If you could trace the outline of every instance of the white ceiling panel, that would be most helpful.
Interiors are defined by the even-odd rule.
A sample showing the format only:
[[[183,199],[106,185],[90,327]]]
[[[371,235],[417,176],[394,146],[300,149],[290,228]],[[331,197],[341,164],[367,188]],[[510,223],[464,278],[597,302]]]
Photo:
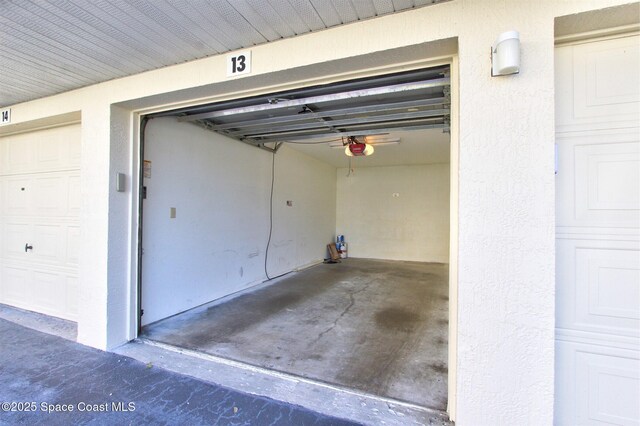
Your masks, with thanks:
[[[269,27],[276,31],[282,38],[291,37],[298,34],[291,22],[291,15],[287,12],[279,11],[274,8],[268,0],[246,0],[246,3],[250,5],[253,10],[263,18],[265,24],[258,24],[257,28],[263,28],[261,25],[265,28]]]
[[[443,0],[153,0],[48,0],[36,1],[0,0],[0,107],[6,106],[141,72],[252,46],[377,16],[432,4]]]
[[[126,64],[131,67],[144,69],[150,66],[157,66],[169,57],[162,58],[162,50],[139,49],[142,40],[135,32],[124,33],[111,26],[99,16],[100,9],[95,9],[89,12],[71,3],[62,3],[59,7],[47,2],[35,3],[42,9],[22,9],[26,19],[31,20],[29,13],[36,13],[42,19],[52,23],[57,28],[69,27],[75,29],[66,33],[60,33],[53,27],[47,28],[49,32],[46,36],[49,40],[58,38],[68,46],[73,47],[76,42],[78,50],[97,59],[101,63],[112,58],[114,54],[123,52],[133,59]],[[117,63],[114,69],[116,73],[124,65]]]
[[[415,7],[415,2],[412,0],[394,0],[392,1],[394,8],[394,10],[397,11]]]
[[[374,3],[374,7],[376,11],[376,15],[381,15],[391,13],[395,11],[394,7],[393,2],[392,0],[374,0],[373,3]]]
[[[359,17],[354,6],[353,1],[332,0],[331,3],[339,15],[341,19],[341,23],[358,21]],[[326,3],[325,1],[321,3]]]
[[[353,0],[350,2],[354,9],[359,19],[364,19],[372,16],[376,16],[376,10],[372,0]]]
[[[328,2],[325,0],[310,0],[315,10],[317,11],[321,18],[323,23],[328,27],[335,26],[342,24],[342,18],[337,9],[335,2]],[[348,1],[344,1],[338,3],[345,4],[350,4]]]
[[[327,28],[328,26],[323,21],[319,14],[310,0],[273,0],[280,4],[284,10],[285,7],[285,3],[289,5],[286,7],[293,8],[293,11],[303,20],[305,24],[311,31],[315,31]],[[329,2],[325,0],[326,6],[324,7],[331,7]]]
[[[237,0],[232,4],[235,9],[249,25],[253,28],[267,41],[271,41],[295,35],[291,29],[277,13],[271,7],[268,3],[263,0],[254,1],[242,0]]]

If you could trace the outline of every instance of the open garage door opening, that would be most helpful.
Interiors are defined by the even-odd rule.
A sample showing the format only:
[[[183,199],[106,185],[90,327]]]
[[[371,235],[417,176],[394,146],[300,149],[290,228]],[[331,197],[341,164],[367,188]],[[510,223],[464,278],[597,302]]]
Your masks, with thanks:
[[[341,82],[166,112],[145,117],[141,253],[139,293],[141,335],[150,339],[342,387],[444,411],[447,405],[450,196],[450,87],[448,66]],[[334,263],[327,245],[337,244],[341,259]]]

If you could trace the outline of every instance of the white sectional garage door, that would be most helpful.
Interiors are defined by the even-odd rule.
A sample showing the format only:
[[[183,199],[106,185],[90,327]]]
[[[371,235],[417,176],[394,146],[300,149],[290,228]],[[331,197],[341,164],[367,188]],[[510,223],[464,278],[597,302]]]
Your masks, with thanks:
[[[0,138],[0,303],[6,304],[70,320],[76,320],[77,304],[77,284],[80,196],[80,126],[75,124]]]
[[[556,48],[556,122],[558,153],[558,169],[556,185],[557,248],[556,297],[556,394],[555,423],[559,425],[640,425],[640,237],[640,108],[640,41],[638,35],[581,43]]]

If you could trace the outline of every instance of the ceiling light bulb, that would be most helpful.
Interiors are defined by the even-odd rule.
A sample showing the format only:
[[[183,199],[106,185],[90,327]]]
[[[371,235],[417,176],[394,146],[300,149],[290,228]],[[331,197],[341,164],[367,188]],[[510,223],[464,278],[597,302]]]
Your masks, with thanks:
[[[348,144],[345,148],[345,154],[348,156],[352,157],[353,155],[350,150],[349,146]]]
[[[364,151],[364,155],[367,156],[368,156],[374,153],[374,147],[371,145],[367,144],[365,149]]]

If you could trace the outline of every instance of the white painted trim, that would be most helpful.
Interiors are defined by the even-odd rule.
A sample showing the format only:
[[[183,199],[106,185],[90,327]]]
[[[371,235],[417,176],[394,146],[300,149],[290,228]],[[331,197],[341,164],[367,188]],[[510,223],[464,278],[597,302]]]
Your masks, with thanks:
[[[5,133],[0,133],[0,138],[7,136],[11,136],[45,130],[62,127],[79,124],[81,124],[81,119],[75,119],[68,121],[64,121],[57,123],[27,128]]]
[[[138,270],[139,266],[138,251],[138,234],[139,230],[138,221],[141,213],[139,199],[139,185],[140,181],[139,176],[143,166],[140,154],[140,133],[141,115],[136,113],[130,113],[130,120],[131,125],[130,132],[130,154],[131,162],[129,171],[130,173],[130,203],[130,214],[128,234],[129,242],[129,254],[128,269],[129,281],[128,286],[129,290],[128,301],[129,299],[127,323],[128,321],[127,341],[135,340],[138,336],[139,324],[139,319],[137,314],[139,293],[138,290]]]
[[[555,47],[561,46],[590,43],[596,41],[625,37],[636,35],[640,32],[640,23],[633,24],[603,29],[568,35],[555,37]]]
[[[449,254],[449,316],[448,345],[448,399],[447,412],[451,420],[456,421],[457,402],[458,328],[458,270],[459,258],[458,239],[459,233],[458,229],[459,213],[459,151],[460,147],[459,140],[459,59],[456,55],[452,57],[450,68],[451,107],[450,140],[450,222],[449,239],[450,243]]]
[[[629,228],[612,228],[582,227],[557,226],[556,229],[556,239],[569,240],[587,240],[591,241],[595,240],[614,241],[636,242],[640,241],[640,236],[637,229]]]
[[[574,330],[561,328],[556,328],[556,340],[593,345],[599,345],[619,349],[640,351],[640,338],[636,337],[628,336],[615,335],[607,333],[602,333],[578,330]]]
[[[580,128],[567,128],[567,126],[561,130],[556,130],[556,139],[570,139],[580,137],[620,136],[628,136],[630,133],[637,134],[640,130],[638,126],[630,125],[629,121],[623,121],[620,126],[612,127],[615,123],[609,123],[609,127],[605,127],[602,125],[596,127],[592,126],[588,129]]]
[[[52,174],[62,172],[76,171],[80,171],[80,167],[75,167],[73,168],[62,168],[51,171],[39,172],[29,172],[23,173],[25,172],[8,173],[4,174],[0,173],[0,176],[6,177],[24,175],[31,175],[36,174],[41,175]]]
[[[130,177],[130,214],[128,230],[129,246],[128,276],[130,280],[127,287],[129,290],[127,311],[129,314],[127,317],[127,340],[132,340],[138,337],[139,323],[139,318],[137,314],[138,308],[138,269],[139,265],[138,252],[138,219],[140,215],[139,194],[139,174],[143,167],[140,155],[140,131],[141,115],[134,113],[129,114],[130,132],[130,150],[129,154],[131,159],[128,172]]]

